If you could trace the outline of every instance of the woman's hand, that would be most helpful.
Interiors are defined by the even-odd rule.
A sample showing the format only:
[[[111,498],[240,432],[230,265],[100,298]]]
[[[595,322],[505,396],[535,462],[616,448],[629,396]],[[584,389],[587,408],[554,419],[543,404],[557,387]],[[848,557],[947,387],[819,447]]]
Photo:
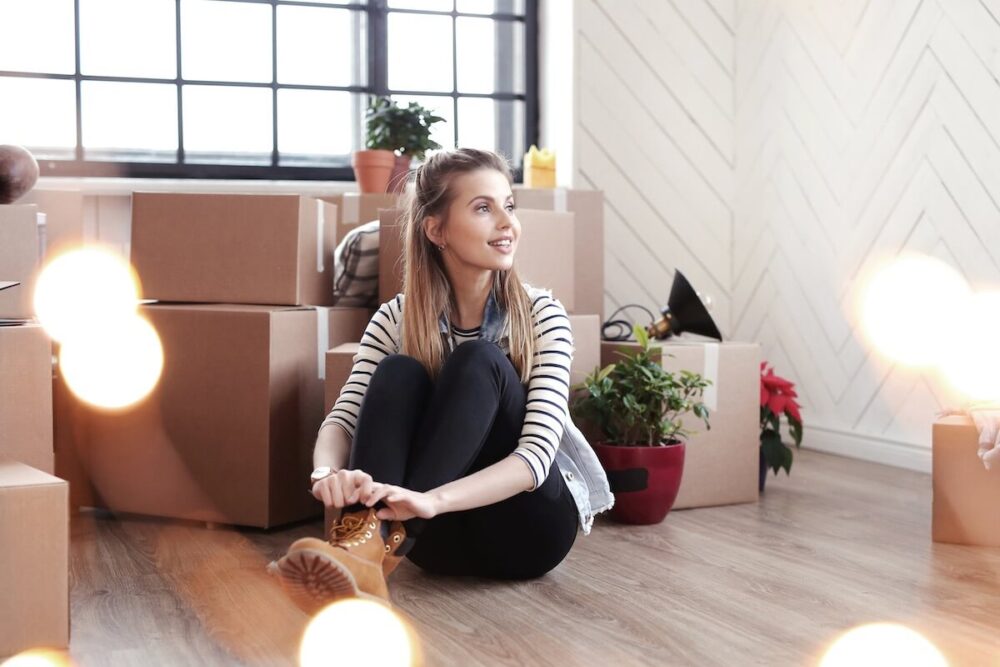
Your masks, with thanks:
[[[370,507],[380,500],[387,506],[377,511],[377,518],[384,520],[392,520],[403,521],[416,517],[427,519],[432,518],[438,514],[438,504],[435,496],[428,493],[418,492],[394,485],[375,483],[374,487],[367,497],[362,496],[364,503]]]
[[[376,484],[370,475],[360,470],[346,470],[342,469],[316,482],[312,488],[313,495],[328,507],[341,508],[359,502],[370,493]]]

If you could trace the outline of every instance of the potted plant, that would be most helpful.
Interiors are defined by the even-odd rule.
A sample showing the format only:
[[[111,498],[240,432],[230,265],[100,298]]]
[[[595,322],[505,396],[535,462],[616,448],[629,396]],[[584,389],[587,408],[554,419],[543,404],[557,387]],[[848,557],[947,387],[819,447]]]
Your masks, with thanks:
[[[373,158],[362,156],[366,160],[377,160],[378,170],[377,181],[361,186],[362,192],[400,192],[404,187],[412,159],[422,160],[427,151],[442,148],[439,144],[430,139],[431,125],[444,120],[417,103],[411,102],[405,107],[401,107],[385,95],[371,98],[367,112],[367,126],[366,145],[369,150],[356,152],[354,156],[378,152]],[[355,171],[360,186],[361,178],[357,165]],[[386,151],[391,155],[391,159],[382,151]],[[385,181],[380,180],[385,172]]]
[[[594,449],[607,473],[615,499],[611,517],[624,523],[651,524],[661,522],[670,510],[679,490],[683,469],[686,440],[692,433],[684,427],[683,416],[691,412],[710,428],[707,407],[699,400],[710,381],[691,371],[668,372],[655,357],[657,349],[651,345],[646,329],[636,324],[633,331],[640,348],[631,353],[616,351],[622,360],[596,370],[573,388],[585,390],[573,401],[572,414],[599,430],[601,439],[594,443]]]
[[[793,383],[774,374],[774,370],[765,362],[761,362],[760,403],[760,454],[759,487],[760,492],[764,491],[767,468],[772,469],[776,475],[782,467],[789,475],[794,453],[782,440],[780,430],[782,415],[787,420],[789,433],[796,447],[800,447],[803,430],[800,407],[796,401],[797,396]]]

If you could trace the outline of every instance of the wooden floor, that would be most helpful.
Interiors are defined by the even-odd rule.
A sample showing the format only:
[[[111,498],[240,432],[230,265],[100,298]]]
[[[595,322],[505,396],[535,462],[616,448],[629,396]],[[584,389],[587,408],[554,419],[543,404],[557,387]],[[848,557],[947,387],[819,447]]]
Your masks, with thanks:
[[[953,665],[1000,665],[1000,550],[935,544],[929,541],[931,486],[927,475],[805,451],[798,456],[791,477],[771,478],[759,504],[677,511],[656,527],[627,527],[599,520],[591,536],[581,537],[565,562],[543,579],[515,584],[428,576],[406,561],[390,581],[395,605],[411,619],[422,639],[426,665],[816,665],[826,646],[842,632],[862,622],[902,622],[933,641]],[[274,532],[210,530],[198,525],[84,514],[73,519],[71,559],[71,655],[81,665],[292,665],[307,618],[288,602],[263,568],[295,538],[320,532],[319,522]]]

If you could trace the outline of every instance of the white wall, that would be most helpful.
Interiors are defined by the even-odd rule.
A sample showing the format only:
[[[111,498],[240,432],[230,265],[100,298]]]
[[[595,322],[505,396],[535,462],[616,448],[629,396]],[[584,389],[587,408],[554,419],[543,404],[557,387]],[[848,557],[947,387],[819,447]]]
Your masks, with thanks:
[[[611,309],[629,301],[661,306],[675,266],[718,302],[714,313],[725,333],[736,339],[761,341],[765,357],[799,385],[806,410],[807,446],[918,469],[929,469],[930,424],[937,409],[960,401],[940,376],[888,365],[865,348],[853,310],[859,274],[906,249],[932,254],[959,268],[975,287],[1000,286],[1000,3],[975,0],[570,0],[552,1],[573,15],[575,103],[572,184],[606,192],[606,300]]]

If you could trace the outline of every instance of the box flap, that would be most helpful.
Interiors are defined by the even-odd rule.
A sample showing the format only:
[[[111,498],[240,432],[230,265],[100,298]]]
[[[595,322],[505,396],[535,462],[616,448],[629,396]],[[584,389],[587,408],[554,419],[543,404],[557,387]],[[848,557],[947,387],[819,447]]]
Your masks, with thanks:
[[[24,487],[66,484],[64,480],[17,461],[5,460],[0,460],[0,490],[15,487]]]

